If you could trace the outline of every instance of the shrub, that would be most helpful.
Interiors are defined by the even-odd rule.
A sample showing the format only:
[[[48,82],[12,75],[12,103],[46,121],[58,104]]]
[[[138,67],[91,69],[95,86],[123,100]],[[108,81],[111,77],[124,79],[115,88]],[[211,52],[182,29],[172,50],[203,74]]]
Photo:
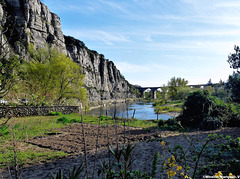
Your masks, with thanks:
[[[50,112],[49,115],[52,116],[58,116],[63,114],[60,112]]]
[[[223,122],[218,118],[210,117],[205,118],[201,123],[200,122],[199,128],[205,130],[215,130],[220,128],[223,127]]]
[[[167,120],[164,120],[160,119],[158,123],[158,127],[162,127],[162,128],[173,131],[178,131],[176,130],[181,131],[183,129],[180,123],[180,121],[179,121],[175,118],[171,118]]]
[[[154,106],[161,106],[165,104],[165,101],[161,99],[157,101],[152,104]]]
[[[62,117],[62,118],[57,119],[57,123],[71,123],[71,120],[67,119],[66,117]]]
[[[162,127],[164,124],[164,120],[160,119],[158,122],[158,127]]]
[[[1,127],[0,128],[0,136],[4,136],[9,134],[9,131],[7,126],[3,126]]]
[[[233,108],[230,104],[228,104],[223,101],[211,96],[211,94],[206,90],[202,91],[197,91],[190,94],[186,100],[183,106],[183,110],[181,115],[177,118],[181,121],[181,124],[185,127],[195,128],[199,128],[201,123],[202,123],[201,127],[204,128],[203,124],[207,124],[207,121],[211,121],[208,125],[212,124],[213,122],[217,125],[215,120],[209,120],[211,116],[213,118],[218,118],[222,124],[222,126],[228,126],[230,121],[234,118],[236,117]],[[206,118],[208,120],[204,122],[203,122]],[[221,126],[220,124],[219,127]],[[217,126],[213,127],[214,128]]]

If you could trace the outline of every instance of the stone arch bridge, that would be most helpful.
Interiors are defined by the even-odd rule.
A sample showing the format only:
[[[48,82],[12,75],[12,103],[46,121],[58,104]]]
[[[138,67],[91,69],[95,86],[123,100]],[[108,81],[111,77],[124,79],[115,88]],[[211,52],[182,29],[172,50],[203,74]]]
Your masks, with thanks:
[[[139,91],[141,95],[145,98],[145,94],[147,91],[151,91],[151,94],[153,95],[151,95],[153,99],[157,99],[157,90],[159,90],[160,91],[162,87],[147,87],[135,86],[135,88]],[[203,89],[208,86],[214,87],[217,92],[217,90],[218,88],[222,86],[223,85],[219,83],[215,83],[213,84],[205,84],[191,85],[187,85],[191,88],[196,88]]]

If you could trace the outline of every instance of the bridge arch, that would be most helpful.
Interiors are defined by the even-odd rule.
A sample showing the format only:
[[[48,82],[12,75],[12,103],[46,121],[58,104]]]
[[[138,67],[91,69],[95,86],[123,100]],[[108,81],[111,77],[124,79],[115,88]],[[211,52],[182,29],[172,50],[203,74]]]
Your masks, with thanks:
[[[151,95],[153,99],[157,99],[157,90],[161,89],[161,87],[146,87],[142,88],[144,87],[140,87],[138,88],[137,88],[143,97],[143,98],[147,97],[145,95],[146,92],[151,92]]]

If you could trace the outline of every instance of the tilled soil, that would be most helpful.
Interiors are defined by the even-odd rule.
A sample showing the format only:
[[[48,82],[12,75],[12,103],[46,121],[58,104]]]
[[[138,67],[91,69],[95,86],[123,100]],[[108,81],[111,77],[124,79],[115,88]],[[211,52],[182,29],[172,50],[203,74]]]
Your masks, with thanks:
[[[108,144],[113,145],[127,143],[131,143],[139,141],[149,140],[160,136],[161,133],[154,130],[153,131],[149,130],[145,130],[138,128],[128,127],[118,126],[100,126],[96,125],[84,124],[85,141],[87,150],[88,151],[94,150],[96,147],[96,145],[100,148],[106,147]],[[60,129],[55,129],[54,132],[50,132],[47,137],[35,137],[32,139],[25,141],[26,142],[34,145],[38,145],[40,147],[49,148],[53,150],[60,150],[70,154],[83,154],[84,150],[83,139],[83,131],[82,124],[76,124]]]
[[[162,147],[158,139],[162,138],[168,145],[168,147],[172,148],[176,145],[181,145],[185,147],[189,146],[188,136],[194,144],[202,140],[204,141],[209,134],[217,133],[218,134],[229,135],[235,138],[240,136],[240,128],[225,128],[213,131],[196,131],[182,134],[169,131],[151,130],[145,130],[140,128],[126,127],[125,130],[123,126],[103,126],[99,127],[96,125],[84,124],[85,139],[87,150],[89,178],[98,178],[97,173],[100,163],[108,160],[109,156],[107,151],[107,145],[109,144],[113,146],[119,145],[120,146],[126,143],[134,143],[136,146],[133,155],[133,169],[138,170],[145,171],[149,173],[151,172],[153,157],[157,150],[161,155],[164,154],[166,158],[171,155],[168,153],[163,151]],[[60,167],[65,172],[80,164],[80,161],[84,161],[83,155],[84,151],[82,125],[80,124],[73,124],[73,125],[60,129],[49,131],[49,135],[45,137],[35,137],[24,142],[36,145],[41,148],[48,148],[52,150],[60,150],[70,154],[68,157],[53,162],[27,167],[22,169],[21,178],[27,178],[25,179],[34,178],[34,179],[41,178],[49,178],[53,172],[55,174]],[[0,178],[9,178],[7,171],[0,172]],[[160,177],[160,170],[157,171],[156,179]],[[96,153],[96,145],[98,143],[98,148]],[[160,168],[160,161],[157,168]]]

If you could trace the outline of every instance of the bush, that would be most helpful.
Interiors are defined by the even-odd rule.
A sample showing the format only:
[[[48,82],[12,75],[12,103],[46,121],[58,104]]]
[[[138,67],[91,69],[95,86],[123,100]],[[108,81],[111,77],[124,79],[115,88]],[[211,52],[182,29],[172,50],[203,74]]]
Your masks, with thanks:
[[[206,118],[200,123],[199,128],[205,130],[215,130],[223,127],[223,123],[220,119],[212,117],[208,117]]]
[[[63,114],[60,112],[50,112],[49,115],[52,116],[58,116]]]
[[[157,101],[152,104],[154,106],[161,106],[165,104],[165,101],[161,99]]]
[[[7,126],[3,126],[1,127],[0,128],[0,136],[4,136],[9,134],[9,131]]]
[[[175,118],[171,118],[167,120],[159,120],[158,125],[158,127],[161,127],[167,130],[176,131],[182,131],[183,129],[180,123],[180,121],[179,121]]]
[[[71,123],[71,120],[67,119],[66,117],[62,117],[62,118],[57,119],[57,123]]]
[[[160,119],[158,122],[158,127],[162,127],[164,124],[164,120]]]
[[[229,126],[229,122],[234,118],[237,116],[234,113],[233,107],[229,104],[228,104],[223,101],[211,96],[211,94],[206,90],[202,91],[197,91],[190,94],[186,100],[183,106],[183,110],[181,115],[177,118],[181,121],[181,124],[185,127],[195,128],[199,128],[201,123],[206,119],[208,119],[208,121],[210,117],[219,119],[223,126]],[[208,123],[206,121],[202,124],[202,128],[204,123]]]

